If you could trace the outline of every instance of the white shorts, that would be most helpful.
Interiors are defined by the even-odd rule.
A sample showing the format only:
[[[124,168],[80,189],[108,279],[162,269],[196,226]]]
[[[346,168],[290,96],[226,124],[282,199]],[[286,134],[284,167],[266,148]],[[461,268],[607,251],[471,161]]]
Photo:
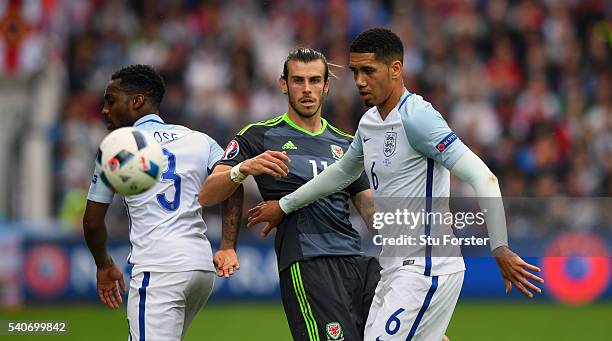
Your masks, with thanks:
[[[182,340],[192,320],[207,301],[213,288],[215,273],[210,271],[186,271],[184,272],[163,273],[155,272],[142,272],[131,278],[128,296],[127,309],[129,333],[129,341]]]
[[[461,290],[464,275],[463,271],[447,275],[429,277],[419,273],[413,272],[400,268],[397,272],[390,274],[387,279],[381,279],[377,286],[366,324],[364,341],[415,340],[440,341],[445,333],[449,323]]]

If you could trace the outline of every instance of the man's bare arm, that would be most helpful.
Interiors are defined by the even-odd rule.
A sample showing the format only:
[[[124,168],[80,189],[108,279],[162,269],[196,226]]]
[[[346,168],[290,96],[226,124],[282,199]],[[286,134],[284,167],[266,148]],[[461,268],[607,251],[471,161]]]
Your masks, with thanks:
[[[376,230],[373,229],[373,225],[374,205],[372,189],[367,189],[355,194],[351,198],[355,206],[367,227],[371,232],[376,233]]]
[[[83,220],[84,235],[87,245],[91,252],[97,267],[96,275],[98,292],[101,302],[112,309],[117,309],[123,301],[120,293],[126,291],[125,285],[122,272],[115,264],[107,249],[107,235],[106,226],[104,220],[109,205],[88,200]]]
[[[236,248],[237,240],[241,223],[244,193],[244,189],[241,184],[228,199],[223,202],[222,207],[222,238],[219,250],[214,254],[213,261],[218,275],[226,278],[231,276],[235,270],[238,270],[240,266],[236,252]]]
[[[222,202],[232,195],[236,189],[241,185],[231,180],[230,175],[231,166],[223,165],[217,165],[208,177],[200,189],[198,197],[200,204],[205,207],[210,207]]]
[[[220,249],[236,249],[237,238],[238,238],[242,215],[244,194],[244,189],[242,185],[239,185],[238,187],[230,197],[222,203],[222,238],[220,246]]]
[[[84,236],[88,247],[94,259],[96,266],[101,267],[109,266],[113,263],[107,248],[107,232],[104,219],[109,206],[109,204],[100,203],[88,200],[86,206],[83,221]]]
[[[207,179],[199,191],[199,201],[202,206],[207,207],[216,205],[227,199],[238,187],[241,182],[232,180],[231,175],[232,169],[235,168],[233,172],[239,172],[243,180],[249,175],[256,176],[262,174],[267,174],[274,177],[282,177],[287,175],[289,171],[287,164],[291,161],[285,152],[267,151],[259,155],[244,161],[233,167],[225,165],[219,165],[214,168],[213,172]]]

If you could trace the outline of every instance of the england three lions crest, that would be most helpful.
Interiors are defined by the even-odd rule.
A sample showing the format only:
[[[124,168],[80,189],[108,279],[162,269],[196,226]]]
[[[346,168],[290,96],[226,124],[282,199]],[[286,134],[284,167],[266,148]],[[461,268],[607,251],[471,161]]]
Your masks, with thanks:
[[[383,148],[384,155],[387,157],[394,155],[396,148],[397,136],[397,132],[386,132]]]

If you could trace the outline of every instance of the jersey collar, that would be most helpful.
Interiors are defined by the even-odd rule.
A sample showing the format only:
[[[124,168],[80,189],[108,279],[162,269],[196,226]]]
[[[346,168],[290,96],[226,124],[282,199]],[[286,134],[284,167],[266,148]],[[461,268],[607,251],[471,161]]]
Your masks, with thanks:
[[[135,127],[144,124],[144,123],[153,122],[161,124],[165,124],[165,123],[158,114],[149,114],[142,117],[135,122],[133,126]]]
[[[398,111],[404,106],[407,100],[412,94],[406,89],[405,89],[396,107]]]
[[[321,117],[322,126],[320,130],[316,132],[311,132],[299,126],[295,123],[289,118],[287,113],[286,112],[283,116],[283,120],[292,127],[297,130],[311,136],[317,136],[323,133],[326,129],[328,125],[327,121],[323,118]]]
[[[387,117],[387,118],[392,114],[394,110],[400,111],[401,109],[405,104],[407,100],[412,94],[408,90],[404,88],[404,91],[398,102],[395,107],[391,111]],[[378,110],[378,107],[374,107],[376,111],[375,111],[377,115],[376,115],[381,122],[385,122],[386,120],[387,119],[383,120]]]

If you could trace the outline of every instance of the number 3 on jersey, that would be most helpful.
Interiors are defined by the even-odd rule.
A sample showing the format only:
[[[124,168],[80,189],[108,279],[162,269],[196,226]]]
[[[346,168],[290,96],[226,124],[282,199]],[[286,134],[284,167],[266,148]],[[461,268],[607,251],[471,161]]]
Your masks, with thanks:
[[[168,159],[168,167],[166,171],[162,174],[162,182],[172,181],[174,186],[175,191],[173,200],[169,202],[166,198],[166,194],[164,193],[157,194],[157,200],[160,205],[165,209],[169,211],[176,211],[179,207],[180,203],[181,185],[181,180],[180,176],[176,172],[176,158],[174,154],[170,152],[166,149],[163,149],[163,153]]]

